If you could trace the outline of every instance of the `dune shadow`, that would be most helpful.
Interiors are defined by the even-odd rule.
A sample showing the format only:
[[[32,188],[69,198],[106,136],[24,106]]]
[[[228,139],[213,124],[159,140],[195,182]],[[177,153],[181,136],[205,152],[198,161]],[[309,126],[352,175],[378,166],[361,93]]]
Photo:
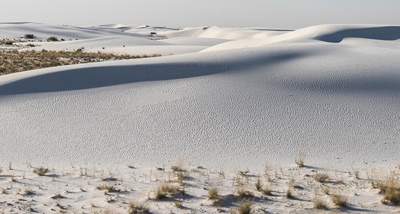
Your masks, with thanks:
[[[316,37],[316,39],[321,40],[326,42],[337,43],[341,42],[343,39],[348,38],[363,38],[367,39],[386,40],[395,40],[400,39],[400,26],[388,26],[384,27],[375,27],[356,29],[349,29],[340,31],[330,34]]]
[[[88,89],[125,84],[132,83],[154,81],[162,81],[196,77],[210,75],[229,71],[233,69],[250,68],[257,66],[267,66],[288,61],[289,60],[303,56],[303,52],[295,53],[279,53],[263,55],[251,58],[246,58],[230,62],[211,63],[207,62],[184,63],[178,62],[157,64],[144,64],[124,66],[97,66],[81,68],[72,68],[30,77],[5,84],[0,86],[0,95],[11,95],[33,93],[55,92]]]

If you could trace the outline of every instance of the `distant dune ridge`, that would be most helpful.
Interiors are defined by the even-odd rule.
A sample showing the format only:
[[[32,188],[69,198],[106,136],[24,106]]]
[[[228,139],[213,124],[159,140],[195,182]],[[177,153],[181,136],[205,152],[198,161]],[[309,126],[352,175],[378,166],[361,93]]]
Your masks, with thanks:
[[[54,26],[32,23],[0,23],[0,38],[14,39],[30,32],[42,40],[54,35],[68,41],[62,42],[35,42],[37,50],[71,50],[83,47],[85,51],[142,54],[161,53],[164,57],[69,66],[37,70],[0,76],[0,133],[2,145],[0,152],[3,161],[28,161],[40,163],[69,164],[72,160],[77,163],[140,164],[144,166],[160,166],[182,157],[194,164],[227,169],[239,167],[248,168],[259,168],[265,162],[292,164],[295,151],[306,151],[309,164],[342,168],[354,166],[368,166],[383,164],[398,164],[400,120],[399,106],[400,80],[400,26],[350,25],[320,25],[297,30],[272,30],[260,28],[224,28],[213,26],[183,29],[142,25],[108,25],[92,27]]]

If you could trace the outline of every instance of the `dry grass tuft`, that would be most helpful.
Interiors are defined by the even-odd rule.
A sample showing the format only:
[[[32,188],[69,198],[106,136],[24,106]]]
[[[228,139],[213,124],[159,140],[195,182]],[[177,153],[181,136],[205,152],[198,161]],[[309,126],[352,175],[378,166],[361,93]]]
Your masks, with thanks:
[[[299,167],[303,167],[305,164],[305,158],[306,156],[304,152],[300,151],[296,153],[295,156],[295,162]]]
[[[332,195],[332,200],[335,205],[342,207],[347,207],[347,198],[336,193]]]
[[[328,181],[329,179],[329,175],[325,173],[318,173],[313,176],[314,180],[320,182],[320,183],[324,183]]]
[[[155,193],[155,197],[158,201],[159,200],[166,198],[168,195],[173,196],[179,192],[179,187],[166,183],[162,183],[157,186]],[[181,191],[182,194],[185,194],[183,193],[185,192]]]
[[[252,205],[254,204],[250,201],[248,201],[246,200],[242,202],[239,207],[238,212],[240,214],[250,214],[252,210]]]
[[[33,174],[34,173],[40,176],[45,176],[49,171],[49,169],[44,167],[38,167],[40,168],[36,168],[33,170]]]
[[[256,190],[260,192],[261,191],[262,191],[263,184],[262,183],[260,179],[261,178],[258,178],[256,183],[255,184]]]
[[[321,197],[316,197],[313,202],[314,206],[314,208],[319,209],[326,209],[328,208],[326,200],[325,200]]]
[[[174,206],[177,208],[182,208],[183,205],[181,201],[177,200],[174,200]]]
[[[293,198],[292,185],[289,185],[287,190],[286,193],[285,197],[288,199],[292,199]]]
[[[185,171],[183,167],[184,165],[184,159],[182,158],[180,158],[175,165],[171,166],[171,169],[176,172],[181,172]]]
[[[272,190],[267,186],[265,186],[264,189],[263,188],[261,192],[265,195],[271,196],[272,194]]]
[[[150,210],[147,205],[143,204],[140,204],[132,202],[129,205],[129,207],[128,214],[137,214],[146,213],[150,213]]]
[[[390,202],[394,205],[399,206],[400,204],[400,184],[397,178],[393,175],[391,175],[384,183],[379,185],[381,195],[382,194],[384,194],[384,196],[382,200],[382,203],[386,204],[386,203]]]
[[[99,190],[105,191],[103,192],[106,194],[113,192],[120,192],[120,190],[116,188],[115,184],[113,183],[105,183],[100,185],[96,188]]]
[[[215,187],[213,187],[209,189],[208,194],[208,198],[211,200],[216,200],[218,199],[218,195],[219,193],[217,188]]]
[[[251,192],[246,190],[242,187],[238,189],[237,192],[238,196],[242,198],[250,198],[254,197],[254,194]]]

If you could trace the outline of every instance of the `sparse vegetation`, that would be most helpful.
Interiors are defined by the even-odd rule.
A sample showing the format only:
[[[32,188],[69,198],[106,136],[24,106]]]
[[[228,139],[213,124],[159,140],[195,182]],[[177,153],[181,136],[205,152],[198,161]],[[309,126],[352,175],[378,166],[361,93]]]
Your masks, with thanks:
[[[96,188],[99,190],[105,191],[103,192],[106,194],[113,192],[120,192],[120,190],[116,188],[115,184],[113,183],[105,183],[100,185]]]
[[[360,173],[359,170],[354,170],[354,175],[356,179],[360,179],[359,174]]]
[[[35,39],[36,37],[32,34],[25,34],[24,37],[24,39]]]
[[[241,201],[243,202],[239,205],[238,213],[241,214],[250,214],[252,210],[252,208],[253,202],[246,200],[245,201]]]
[[[332,202],[336,205],[340,207],[346,207],[347,205],[347,198],[336,193],[332,195]]]
[[[146,213],[150,213],[150,210],[147,205],[143,204],[142,204],[131,202],[129,205],[128,214],[137,214]]]
[[[40,168],[36,168],[33,170],[33,174],[34,173],[40,176],[45,176],[49,171],[49,169],[44,167],[38,167]]]
[[[171,166],[171,169],[176,172],[182,172],[186,170],[183,169],[184,163],[184,159],[182,158],[180,159],[179,159],[175,165]]]
[[[129,59],[144,58],[153,57],[157,57],[161,56],[160,54],[146,55],[118,55],[106,53],[89,53],[82,51],[76,51],[72,52],[64,51],[49,51],[45,50],[39,51],[29,50],[31,51],[6,50],[2,50],[0,53],[0,75],[8,74],[18,72],[37,69],[43,68],[85,63],[118,60]]]
[[[329,175],[325,173],[318,173],[313,176],[314,180],[318,182],[323,183],[327,182],[329,179]]]
[[[54,42],[59,41],[57,37],[52,36],[48,38],[47,41],[50,42]]]
[[[155,192],[155,198],[159,200],[166,198],[168,196],[172,196],[178,193],[179,192],[179,188],[176,186],[166,183],[162,183],[158,185]]]
[[[298,151],[295,155],[295,162],[299,167],[303,167],[305,164],[305,158],[306,156],[304,152],[299,151],[299,153]]]
[[[293,198],[292,187],[293,189],[292,185],[289,185],[285,195],[287,199],[292,199]]]
[[[262,191],[263,184],[262,183],[260,179],[261,178],[257,178],[257,183],[256,181],[255,186],[257,190],[258,191]]]
[[[386,204],[386,203],[390,202],[394,205],[399,206],[400,204],[400,184],[396,177],[392,174],[389,178],[387,178],[385,182],[381,184],[379,184],[380,192],[382,194],[384,194],[384,196],[382,200],[382,203]]]
[[[218,189],[215,187],[213,187],[209,189],[208,193],[208,197],[210,200],[214,200],[218,199]]]
[[[254,197],[254,194],[251,192],[246,190],[242,187],[238,189],[237,192],[238,196],[242,198],[249,198]]]
[[[314,206],[314,208],[319,209],[327,209],[328,205],[327,207],[327,203],[325,199],[321,197],[316,197],[313,202]]]
[[[271,196],[272,194],[272,190],[267,186],[265,186],[263,190],[262,188],[262,193],[265,195]]]

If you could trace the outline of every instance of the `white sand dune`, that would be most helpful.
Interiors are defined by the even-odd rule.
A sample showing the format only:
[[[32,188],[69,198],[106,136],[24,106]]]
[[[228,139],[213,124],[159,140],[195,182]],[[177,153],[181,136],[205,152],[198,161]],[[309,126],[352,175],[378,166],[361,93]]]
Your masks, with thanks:
[[[275,43],[285,43],[289,42],[294,43],[313,42],[320,41],[325,42],[338,43],[342,41],[342,40],[354,38],[361,40],[366,39],[381,41],[395,41],[400,39],[400,26],[387,26],[365,25],[320,25],[316,26],[312,26],[283,34],[263,38],[243,39],[225,43],[211,47],[203,51],[212,51],[239,48],[260,47],[258,46],[269,45]]]
[[[359,166],[379,164],[394,164],[398,162],[400,119],[398,109],[399,103],[400,81],[398,57],[400,53],[397,49],[337,42],[345,38],[391,41],[397,38],[397,27],[331,26],[317,26],[280,35],[279,44],[258,43],[257,47],[244,49],[240,48],[157,58],[61,67],[19,73],[0,77],[0,134],[3,144],[0,151],[3,160],[63,163],[139,163],[145,166],[161,165],[183,157],[194,164],[223,168],[256,168],[264,161],[285,164],[291,164],[294,152],[299,150],[307,152],[311,164],[340,167]]]
[[[398,175],[398,152],[400,148],[400,37],[399,26],[349,25],[319,25],[293,31],[271,30],[260,28],[230,28],[208,27],[179,29],[141,25],[103,25],[92,28],[65,26],[58,27],[32,23],[0,23],[0,37],[16,38],[26,33],[33,33],[41,38],[52,36],[79,38],[79,40],[60,42],[35,42],[37,50],[70,50],[85,47],[85,51],[99,51],[121,53],[175,53],[171,56],[67,66],[29,71],[0,76],[0,169],[0,207],[3,212],[74,212],[91,213],[103,211],[108,208],[117,213],[126,213],[131,200],[148,204],[152,213],[185,213],[190,212],[215,213],[217,208],[207,196],[210,187],[218,187],[222,201],[219,208],[226,212],[237,207],[242,200],[237,193],[238,188],[245,188],[255,195],[253,209],[254,213],[322,213],[312,207],[314,199],[319,197],[329,202],[326,213],[346,212],[355,213],[389,213],[398,211],[396,207],[382,204],[379,190],[370,187],[390,175]],[[180,198],[184,208],[175,208],[172,197],[162,200],[155,200],[155,188],[161,180],[185,190],[185,195]],[[180,157],[184,159],[188,177],[180,181],[170,168]],[[338,192],[348,198],[348,206],[340,209],[331,202],[331,197]],[[259,179],[272,190],[272,195],[266,196],[254,189],[254,183]],[[294,154],[302,150],[306,155],[306,167],[294,167]],[[41,177],[32,172],[32,167],[52,166],[48,175]],[[312,177],[319,173],[327,173],[330,177],[327,183],[319,183]],[[97,190],[101,184],[115,185],[118,191],[110,192]],[[285,197],[288,185],[293,185],[294,200]],[[269,163],[271,167],[264,171],[263,163]],[[359,168],[360,178],[356,178],[355,173]],[[328,187],[329,195],[324,193]]]

